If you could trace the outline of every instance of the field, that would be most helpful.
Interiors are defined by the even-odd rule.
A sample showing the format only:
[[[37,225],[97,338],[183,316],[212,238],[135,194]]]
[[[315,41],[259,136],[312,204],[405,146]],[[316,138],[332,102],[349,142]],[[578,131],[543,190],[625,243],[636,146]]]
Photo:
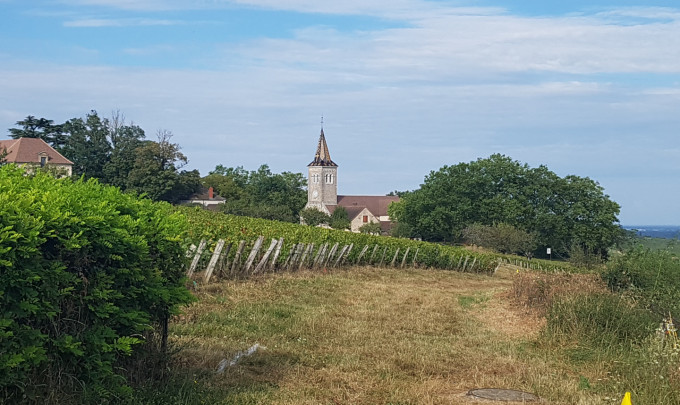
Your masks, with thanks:
[[[582,366],[579,373],[549,347],[540,344],[541,318],[512,303],[508,295],[518,268],[506,266],[493,276],[434,270],[405,270],[361,268],[324,273],[279,274],[251,280],[222,282],[199,287],[198,300],[170,325],[171,343],[180,350],[173,378],[163,391],[148,389],[138,400],[146,403],[303,404],[456,404],[479,403],[465,395],[470,389],[490,387],[524,390],[537,394],[548,404],[586,404],[619,403],[614,399],[595,394],[588,389],[588,382],[606,377],[603,368]],[[215,372],[219,363],[257,343],[265,347],[219,374]]]

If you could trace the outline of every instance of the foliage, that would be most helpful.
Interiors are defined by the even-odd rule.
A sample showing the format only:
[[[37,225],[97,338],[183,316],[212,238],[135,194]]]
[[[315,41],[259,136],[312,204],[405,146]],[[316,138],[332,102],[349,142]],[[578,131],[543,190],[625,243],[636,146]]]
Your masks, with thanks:
[[[343,206],[337,206],[333,212],[330,217],[330,226],[334,229],[339,229],[341,230],[346,229],[350,229],[351,225],[347,211]]]
[[[135,124],[126,124],[124,116],[118,111],[113,112],[111,118],[103,118],[94,109],[83,118],[73,118],[62,124],[55,125],[52,120],[30,116],[16,124],[23,128],[13,128],[8,131],[13,138],[25,137],[42,138],[73,163],[73,177],[95,178],[104,183],[114,185],[122,189],[144,194],[157,201],[177,202],[186,199],[200,188],[200,176],[198,171],[179,171],[188,160],[180,151],[179,145],[169,142],[172,135],[169,131],[160,130],[158,142],[146,141],[144,130]]]
[[[363,248],[368,246],[369,250],[361,259],[360,264],[369,263],[375,248],[376,254],[372,262],[379,262],[382,256],[392,258],[399,251],[399,257],[408,250],[408,262],[412,263],[417,251],[416,262],[419,266],[446,269],[462,269],[466,263],[465,271],[489,273],[495,269],[498,263],[498,256],[493,254],[469,251],[462,247],[449,246],[399,238],[394,238],[342,231],[262,219],[231,215],[203,210],[199,208],[182,206],[175,208],[185,214],[190,224],[189,237],[196,245],[201,239],[212,240],[223,239],[228,243],[236,244],[243,239],[251,246],[259,236],[264,236],[266,240],[284,238],[284,243],[279,260],[283,263],[288,256],[292,247],[299,243],[314,243],[317,247],[325,244],[354,245],[346,261],[352,263],[356,262]],[[232,259],[236,249],[231,249],[230,254]]]
[[[642,303],[660,316],[666,316],[670,311],[675,319],[680,319],[680,277],[680,261],[670,253],[664,250],[653,251],[638,247],[627,252],[622,256],[614,258],[608,265],[603,277],[612,289],[634,295]]]
[[[135,366],[134,360],[162,350],[162,339],[158,339],[163,324],[179,305],[190,301],[191,296],[183,284],[184,252],[181,242],[186,222],[171,206],[138,199],[115,188],[101,185],[94,180],[57,179],[40,171],[28,176],[13,164],[0,167],[0,355],[0,402],[17,402],[23,397],[35,402],[93,402],[127,395],[130,391],[126,384],[124,365],[129,373]],[[70,394],[77,393],[78,398],[64,399]]]
[[[380,223],[374,222],[370,222],[363,225],[358,230],[362,233],[377,235],[381,235],[381,227]]]
[[[300,212],[300,215],[306,225],[313,226],[317,226],[323,224],[328,224],[330,221],[330,216],[325,213],[314,207],[310,207],[305,209]]]
[[[210,174],[201,180],[205,187],[213,187],[218,194],[227,200],[220,208],[224,213],[297,223],[300,219],[298,214],[307,202],[306,181],[300,173],[283,172],[279,174],[274,174],[267,165],[262,165],[255,171],[246,171],[243,167],[229,168],[219,164]]]
[[[437,241],[456,241],[460,239],[463,229],[473,224],[492,225],[496,223],[504,223],[527,232],[536,233],[539,253],[544,254],[546,247],[551,247],[556,254],[567,255],[571,246],[577,243],[602,256],[606,255],[608,247],[614,244],[621,234],[617,217],[620,207],[605,195],[601,186],[593,180],[576,176],[559,177],[544,166],[531,168],[498,153],[485,159],[444,167],[429,174],[419,189],[404,195],[400,201],[391,207],[390,216],[412,228],[412,236],[419,236],[426,240]]]
[[[179,202],[197,191],[200,186],[200,174],[196,171],[182,171],[178,169],[188,162],[186,156],[181,153],[179,145],[170,142],[172,135],[169,131],[161,130],[158,134],[158,142],[148,142],[135,149],[135,159],[127,179],[127,189],[145,195],[156,201]]]
[[[51,120],[44,118],[36,118],[35,116],[29,115],[23,120],[17,121],[16,125],[22,128],[10,128],[9,130],[10,138],[17,139],[24,137],[29,138],[38,138],[43,140],[58,150],[62,148],[66,139],[66,135],[63,132],[63,125],[55,125],[53,120]]]
[[[480,246],[492,249],[501,253],[508,254],[519,254],[527,257],[531,257],[536,247],[535,235],[532,234],[505,223],[500,223],[489,226],[478,224],[474,224],[467,227],[462,231],[463,238],[469,243]]]

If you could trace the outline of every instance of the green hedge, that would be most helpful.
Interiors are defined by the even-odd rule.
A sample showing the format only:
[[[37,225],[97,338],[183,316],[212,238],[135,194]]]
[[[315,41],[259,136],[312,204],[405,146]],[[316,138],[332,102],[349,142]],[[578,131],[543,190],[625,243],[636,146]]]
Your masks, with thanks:
[[[101,185],[94,181],[56,179],[45,173],[26,175],[23,170],[12,165],[0,166],[0,340],[0,402],[36,401],[51,402],[97,401],[124,396],[130,392],[122,364],[131,367],[131,359],[162,349],[158,333],[169,316],[182,304],[191,301],[191,296],[183,284],[185,219],[166,205],[124,194],[115,188]]]

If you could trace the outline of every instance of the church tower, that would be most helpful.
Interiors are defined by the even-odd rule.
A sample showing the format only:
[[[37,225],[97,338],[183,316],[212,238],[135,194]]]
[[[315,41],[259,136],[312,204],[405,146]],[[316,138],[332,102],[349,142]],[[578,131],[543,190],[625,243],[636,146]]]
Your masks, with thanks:
[[[323,129],[322,127],[314,160],[308,166],[308,201],[306,208],[315,207],[323,212],[330,213],[326,207],[329,205],[333,206],[337,205],[337,173],[338,165],[331,160]]]

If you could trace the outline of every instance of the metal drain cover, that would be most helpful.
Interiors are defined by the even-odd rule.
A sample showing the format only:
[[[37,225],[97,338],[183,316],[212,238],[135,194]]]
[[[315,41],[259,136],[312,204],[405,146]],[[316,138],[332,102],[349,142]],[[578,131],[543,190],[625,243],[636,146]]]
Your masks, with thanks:
[[[478,398],[498,401],[513,402],[532,402],[540,400],[536,395],[526,392],[515,390],[488,388],[484,388],[482,389],[475,389],[471,390],[466,394]]]

